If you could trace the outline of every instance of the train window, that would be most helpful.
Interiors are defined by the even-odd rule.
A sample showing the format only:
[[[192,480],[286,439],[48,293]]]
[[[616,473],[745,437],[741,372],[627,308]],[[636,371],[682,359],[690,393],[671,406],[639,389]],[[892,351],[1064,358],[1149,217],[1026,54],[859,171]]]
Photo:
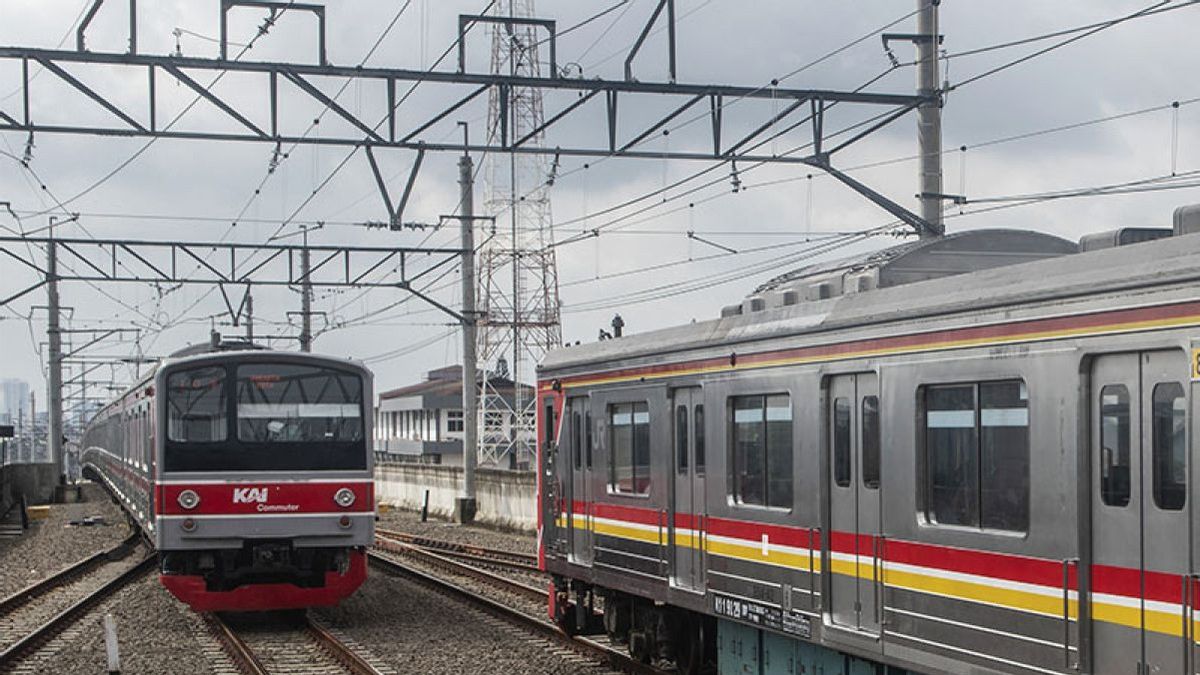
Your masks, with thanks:
[[[1131,496],[1130,419],[1130,397],[1125,385],[1106,385],[1100,392],[1100,482],[1101,499],[1105,505],[1120,507],[1128,505]]]
[[[590,411],[585,413],[586,455],[585,460],[587,469],[592,469],[593,459],[593,432],[592,417]]]
[[[1027,531],[1029,519],[1029,430],[1027,393],[1023,382],[1017,381],[979,383],[980,419],[980,523],[983,528],[1016,531]]]
[[[574,468],[578,469],[582,467],[582,432],[580,414],[574,411],[571,418],[572,430],[572,439],[574,463]]]
[[[879,400],[877,396],[864,396],[861,403],[861,431],[862,465],[861,473],[863,486],[869,489],[877,489],[880,484],[880,458],[881,438]]]
[[[849,487],[851,479],[851,444],[852,438],[851,421],[851,405],[849,399],[840,397],[835,399],[833,411],[833,463],[835,484],[840,487]]]
[[[630,494],[649,494],[651,481],[649,473],[650,465],[650,440],[648,403],[613,404],[609,409],[611,442],[610,487],[614,492]]]
[[[694,429],[695,461],[695,472],[700,475],[704,474],[705,466],[705,435],[704,408],[703,404],[694,406]]]
[[[544,419],[545,425],[544,430],[544,444],[548,447],[554,442],[555,434],[555,419],[553,399],[547,399],[545,409]]]
[[[225,369],[220,367],[206,367],[171,373],[167,381],[168,439],[175,442],[216,442],[225,441],[227,437],[227,412],[225,382]]]
[[[786,394],[765,396],[761,395],[732,397],[731,402],[733,449],[733,495],[736,502],[741,504],[789,508],[792,504],[792,422],[790,397]]]
[[[1177,382],[1157,383],[1153,390],[1153,423],[1152,446],[1153,480],[1153,495],[1156,506],[1164,510],[1182,510],[1186,502],[1187,467],[1186,462],[1186,399],[1183,387]]]
[[[687,406],[681,405],[676,407],[675,424],[675,433],[677,464],[677,471],[680,473],[686,473],[688,466],[688,440],[687,425],[688,421]]]
[[[1029,458],[1028,397],[1024,383],[1017,380],[925,387],[927,517],[935,523],[1024,532],[1028,528]]]
[[[240,441],[262,443],[287,442],[315,443],[362,440],[363,435],[361,378],[351,373],[306,365],[274,364],[246,364],[237,368],[237,399],[238,437]]]

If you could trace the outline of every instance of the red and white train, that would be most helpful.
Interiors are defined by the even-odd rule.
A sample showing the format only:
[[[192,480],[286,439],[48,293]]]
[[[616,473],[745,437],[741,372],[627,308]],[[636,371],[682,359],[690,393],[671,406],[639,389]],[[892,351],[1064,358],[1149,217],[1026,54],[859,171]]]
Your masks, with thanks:
[[[160,553],[161,583],[178,598],[199,611],[288,609],[335,604],[358,589],[366,577],[366,549],[373,540],[374,508],[371,416],[366,413],[372,394],[372,374],[362,365],[345,359],[263,350],[243,342],[187,349],[168,358],[95,416],[85,432],[81,462],[85,477],[101,481],[114,493]]]

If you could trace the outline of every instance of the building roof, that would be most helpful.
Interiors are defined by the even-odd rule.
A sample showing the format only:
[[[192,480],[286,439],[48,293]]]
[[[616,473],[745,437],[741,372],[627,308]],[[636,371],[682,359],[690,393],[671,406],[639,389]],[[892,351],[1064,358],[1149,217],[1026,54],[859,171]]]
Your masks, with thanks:
[[[461,394],[462,384],[462,365],[450,365],[427,372],[426,381],[386,391],[379,395],[380,400],[432,395],[437,396],[453,396]],[[499,377],[491,377],[490,382],[492,388],[502,393],[512,391],[515,385],[511,379]],[[533,387],[522,384],[521,387],[524,392],[533,392]]]

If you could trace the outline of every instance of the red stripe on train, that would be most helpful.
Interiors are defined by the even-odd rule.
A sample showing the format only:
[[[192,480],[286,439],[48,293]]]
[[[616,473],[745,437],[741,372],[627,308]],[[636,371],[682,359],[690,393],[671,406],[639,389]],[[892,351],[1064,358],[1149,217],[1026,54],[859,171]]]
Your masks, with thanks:
[[[369,512],[374,510],[373,482],[349,481],[343,482],[236,482],[217,484],[206,483],[158,485],[156,491],[160,515],[227,515],[309,513],[328,513],[332,511]],[[201,499],[195,509],[184,509],[178,502],[179,494],[185,490],[193,490]],[[354,491],[355,499],[351,507],[343,508],[334,501],[335,495],[342,487]]]

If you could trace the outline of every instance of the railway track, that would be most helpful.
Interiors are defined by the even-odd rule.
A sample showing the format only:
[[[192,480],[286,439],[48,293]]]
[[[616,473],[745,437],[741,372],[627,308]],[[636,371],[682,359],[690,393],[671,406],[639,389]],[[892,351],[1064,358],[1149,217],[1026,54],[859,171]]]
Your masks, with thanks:
[[[568,635],[544,617],[547,588],[533,586],[493,573],[452,557],[411,544],[388,541],[386,535],[377,539],[376,551],[371,553],[371,563],[389,573],[410,579],[444,594],[465,602],[520,628],[554,648],[569,650],[620,672],[658,675],[665,671],[633,659],[622,646],[612,644],[605,637]],[[513,603],[494,596],[507,594],[520,596],[525,602]]]
[[[318,620],[305,612],[287,612],[269,615],[233,616],[211,613],[204,614],[203,619],[242,675],[390,675],[394,672],[363,653],[356,645],[347,644]]]
[[[136,551],[144,551],[136,534],[117,546],[72,565],[5,598],[0,601],[0,672],[10,672],[58,635],[65,633],[91,610],[131,582],[154,569],[157,556],[150,552],[137,558]]]
[[[447,556],[478,562],[491,566],[502,567],[529,572],[539,572],[536,555],[442,540],[376,527],[375,532],[377,537],[437,552]]]

